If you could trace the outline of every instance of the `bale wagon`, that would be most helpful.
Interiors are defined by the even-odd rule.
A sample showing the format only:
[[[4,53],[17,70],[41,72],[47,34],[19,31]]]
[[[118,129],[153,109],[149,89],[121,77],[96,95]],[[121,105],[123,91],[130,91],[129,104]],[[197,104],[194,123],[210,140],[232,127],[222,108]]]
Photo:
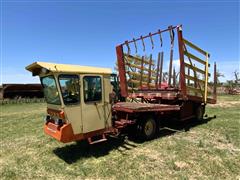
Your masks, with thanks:
[[[155,135],[162,120],[173,118],[177,120],[182,121],[192,118],[198,120],[202,120],[205,110],[206,103],[216,103],[216,63],[214,64],[213,77],[214,85],[213,92],[209,92],[210,64],[210,54],[183,37],[182,29],[182,25],[177,26],[170,26],[166,29],[128,40],[116,47],[117,63],[118,74],[113,74],[111,69],[105,68],[91,67],[40,62],[36,62],[26,67],[34,76],[39,75],[43,87],[47,105],[47,113],[45,120],[44,129],[45,133],[64,143],[87,139],[90,144],[101,142],[107,140],[105,135],[112,135],[117,136],[122,132],[128,130],[136,130],[140,136],[146,139],[152,139]]]

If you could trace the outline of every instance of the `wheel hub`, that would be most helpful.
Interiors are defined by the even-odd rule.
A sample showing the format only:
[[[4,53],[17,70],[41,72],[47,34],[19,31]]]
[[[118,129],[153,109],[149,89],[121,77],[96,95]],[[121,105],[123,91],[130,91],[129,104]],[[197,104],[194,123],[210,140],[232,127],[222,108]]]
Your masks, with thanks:
[[[144,130],[146,135],[148,135],[148,136],[152,134],[153,130],[153,128],[154,128],[152,123],[150,122],[152,121],[148,121],[145,126]]]

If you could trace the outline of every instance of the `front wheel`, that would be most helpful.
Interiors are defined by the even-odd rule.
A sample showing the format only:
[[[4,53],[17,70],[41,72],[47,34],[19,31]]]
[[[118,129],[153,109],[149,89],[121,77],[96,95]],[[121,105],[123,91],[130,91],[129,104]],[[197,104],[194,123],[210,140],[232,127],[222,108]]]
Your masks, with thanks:
[[[156,123],[154,119],[150,118],[146,119],[142,124],[142,135],[144,139],[148,140],[153,139],[156,133]]]

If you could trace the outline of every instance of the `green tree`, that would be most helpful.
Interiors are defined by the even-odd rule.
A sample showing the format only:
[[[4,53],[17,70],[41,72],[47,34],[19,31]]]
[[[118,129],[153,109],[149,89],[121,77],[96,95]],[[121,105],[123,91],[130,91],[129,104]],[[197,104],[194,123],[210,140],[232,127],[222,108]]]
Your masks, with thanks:
[[[219,71],[218,69],[216,73],[217,83],[220,84],[220,82],[219,78],[221,77],[225,77],[224,74],[219,72]]]

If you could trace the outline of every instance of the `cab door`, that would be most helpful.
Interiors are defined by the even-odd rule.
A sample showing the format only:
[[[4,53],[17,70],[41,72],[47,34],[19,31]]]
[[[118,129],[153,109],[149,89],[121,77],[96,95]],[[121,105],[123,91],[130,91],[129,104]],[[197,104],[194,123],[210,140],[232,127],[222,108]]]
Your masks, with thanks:
[[[74,134],[78,134],[82,133],[82,121],[81,112],[82,112],[80,99],[80,86],[79,75],[69,74],[60,74],[58,77],[60,92],[61,90],[62,100],[64,105],[63,108],[67,119],[71,124]]]
[[[105,127],[105,123],[104,100],[104,95],[103,76],[101,75],[84,75],[82,76],[81,77],[82,86],[82,91],[83,97],[81,101],[82,103],[82,115],[83,129],[83,133],[86,133],[102,129],[106,128]]]

